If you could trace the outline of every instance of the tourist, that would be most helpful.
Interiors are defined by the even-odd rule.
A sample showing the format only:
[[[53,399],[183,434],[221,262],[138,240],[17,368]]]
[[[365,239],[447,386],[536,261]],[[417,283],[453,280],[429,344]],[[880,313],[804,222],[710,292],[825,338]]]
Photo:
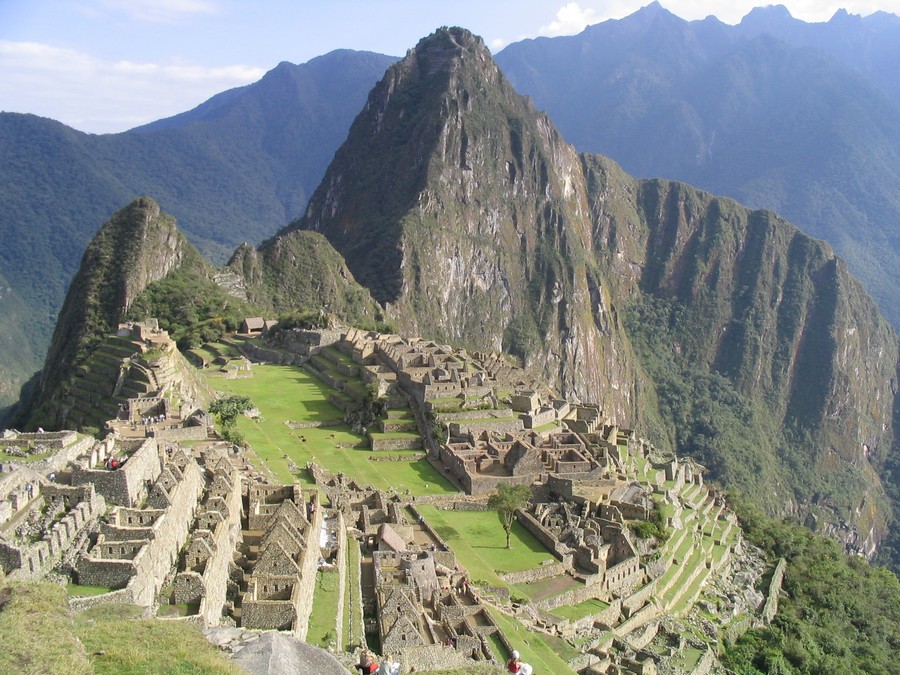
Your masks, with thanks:
[[[28,499],[31,500],[33,497],[33,486],[31,482],[28,482],[25,487]]]
[[[533,669],[531,665],[521,661],[519,652],[514,650],[512,653],[512,659],[507,663],[508,672],[520,675],[532,675]]]
[[[363,650],[361,656],[360,663],[356,664],[355,666],[359,671],[361,675],[370,675],[376,672],[380,665],[375,661],[371,652],[367,650]]]

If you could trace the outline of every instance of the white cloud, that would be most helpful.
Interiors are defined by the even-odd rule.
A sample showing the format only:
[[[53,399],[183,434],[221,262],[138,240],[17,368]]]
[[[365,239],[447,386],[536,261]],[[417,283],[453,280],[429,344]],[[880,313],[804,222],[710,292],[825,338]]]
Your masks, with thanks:
[[[0,109],[12,112],[27,112],[55,119],[80,130],[96,133],[116,132],[189,110],[219,92],[258,80],[265,72],[260,68],[238,65],[210,68],[192,63],[173,61],[162,63],[126,61],[105,61],[77,51],[35,43],[0,41],[0,71],[5,75],[0,81]]]
[[[582,9],[576,2],[571,2],[558,9],[556,19],[550,23],[539,28],[538,34],[542,36],[550,36],[571,35],[579,33],[587,26],[599,20],[594,10],[589,8]]]
[[[508,43],[507,41],[501,38],[495,38],[490,41],[489,46],[492,53],[495,54],[504,48]]]
[[[171,23],[192,15],[210,15],[218,12],[218,5],[211,0],[102,0],[102,5],[113,12],[124,14],[133,19],[150,22]]]

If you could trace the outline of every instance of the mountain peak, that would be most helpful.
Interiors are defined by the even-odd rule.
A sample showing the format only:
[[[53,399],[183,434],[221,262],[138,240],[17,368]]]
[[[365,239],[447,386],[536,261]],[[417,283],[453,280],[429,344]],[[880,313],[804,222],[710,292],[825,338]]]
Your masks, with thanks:
[[[748,14],[744,16],[739,25],[745,28],[768,29],[773,27],[791,23],[795,21],[788,8],[783,5],[767,5],[753,8]]]

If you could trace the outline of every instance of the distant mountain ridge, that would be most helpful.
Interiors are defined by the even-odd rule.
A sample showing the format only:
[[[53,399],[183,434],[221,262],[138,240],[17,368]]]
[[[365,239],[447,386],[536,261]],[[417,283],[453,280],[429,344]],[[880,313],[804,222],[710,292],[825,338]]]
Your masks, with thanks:
[[[828,240],[863,282],[896,327],[900,325],[900,192],[900,77],[900,18],[882,12],[862,19],[839,12],[827,23],[809,24],[793,19],[784,7],[756,8],[738,26],[729,26],[712,17],[697,22],[680,19],[655,2],[624,19],[592,25],[576,36],[522,41],[507,47],[495,58],[514,86],[549,114],[567,140],[583,151],[606,153],[634,175],[682,180],[715,193],[731,196],[750,206],[778,211],[811,235]]]

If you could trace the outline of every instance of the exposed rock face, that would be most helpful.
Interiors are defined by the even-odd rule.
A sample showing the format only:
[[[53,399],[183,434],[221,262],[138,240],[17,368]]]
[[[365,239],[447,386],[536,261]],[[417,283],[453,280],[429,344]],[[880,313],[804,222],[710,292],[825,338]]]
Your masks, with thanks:
[[[75,364],[86,356],[92,343],[100,336],[113,332],[132,301],[151,283],[164,277],[189,257],[199,261],[199,255],[176,228],[174,218],[160,212],[159,206],[151,197],[140,197],[118,212],[100,229],[85,251],[79,270],[73,280],[58,319],[46,361],[33,399],[40,402],[40,412],[31,415],[36,424],[52,427],[58,422],[54,417],[61,385],[69,375]]]
[[[748,209],[681,184],[665,181],[638,181],[601,156],[579,155],[560,138],[550,121],[509,87],[481,40],[460,29],[442,29],[422,41],[377,84],[303,217],[286,230],[309,229],[323,233],[344,256],[351,272],[388,309],[403,330],[471,346],[505,348],[521,356],[569,396],[600,402],[622,425],[639,427],[656,400],[624,327],[622,310],[644,297],[662,298],[680,308],[674,351],[729,379],[735,389],[762,408],[775,429],[797,429],[809,439],[802,460],[830,479],[815,499],[826,506],[849,468],[868,483],[854,487],[855,512],[844,540],[870,552],[884,533],[889,512],[878,474],[893,444],[892,417],[898,349],[897,337],[832,250],[770,213]],[[796,506],[788,478],[768,505],[771,511],[806,513]],[[779,463],[777,441],[766,451]]]

